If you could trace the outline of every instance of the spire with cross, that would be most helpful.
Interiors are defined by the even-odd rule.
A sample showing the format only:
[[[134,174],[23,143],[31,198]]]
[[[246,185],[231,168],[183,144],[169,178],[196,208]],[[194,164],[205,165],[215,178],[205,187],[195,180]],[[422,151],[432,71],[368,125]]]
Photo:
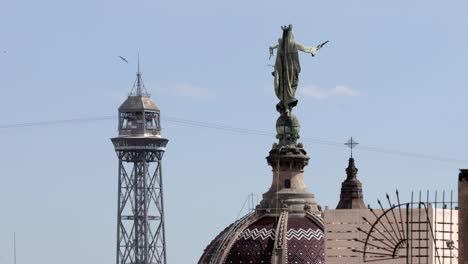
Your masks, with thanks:
[[[344,143],[344,145],[348,146],[350,149],[350,153],[352,159],[353,156],[353,148],[355,148],[359,143],[355,141],[354,140],[352,136],[348,141],[349,142]]]
[[[340,200],[336,208],[337,209],[362,209],[366,208],[363,198],[362,188],[362,184],[357,178],[358,169],[356,168],[355,161],[353,157],[353,149],[360,143],[356,142],[352,137],[344,144],[350,148],[351,156],[349,159],[348,166],[346,169],[347,178],[342,182]]]

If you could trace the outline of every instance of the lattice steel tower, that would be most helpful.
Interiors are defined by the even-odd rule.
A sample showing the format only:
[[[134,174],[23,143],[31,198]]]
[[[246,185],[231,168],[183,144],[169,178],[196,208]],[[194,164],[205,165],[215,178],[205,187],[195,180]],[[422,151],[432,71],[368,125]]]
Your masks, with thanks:
[[[162,159],[168,139],[161,137],[160,110],[151,99],[144,86],[139,69],[138,69],[136,81],[131,92],[126,100],[119,108],[119,119],[118,123],[119,131],[119,136],[111,139],[118,157],[118,206],[117,237],[117,249],[116,264],[166,264],[166,251],[163,194]]]

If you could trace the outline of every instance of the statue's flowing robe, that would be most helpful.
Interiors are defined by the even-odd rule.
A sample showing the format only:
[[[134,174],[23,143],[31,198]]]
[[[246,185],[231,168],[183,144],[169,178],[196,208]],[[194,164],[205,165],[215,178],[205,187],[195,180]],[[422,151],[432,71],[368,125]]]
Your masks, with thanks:
[[[300,65],[298,52],[299,50],[304,52],[311,53],[313,57],[317,50],[315,47],[310,48],[296,42],[295,41],[291,31],[289,35],[280,39],[277,48],[277,54],[274,69],[274,82],[275,92],[280,102],[279,107],[283,110],[289,110],[297,104],[297,99],[295,98],[295,94],[299,80],[299,74],[301,69]],[[282,40],[286,39],[286,43]]]

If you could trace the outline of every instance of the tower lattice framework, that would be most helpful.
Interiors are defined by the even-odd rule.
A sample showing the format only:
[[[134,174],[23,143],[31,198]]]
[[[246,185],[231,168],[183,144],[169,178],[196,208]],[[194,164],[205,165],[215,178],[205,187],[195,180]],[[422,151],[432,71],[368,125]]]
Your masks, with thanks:
[[[116,264],[166,264],[166,247],[163,192],[162,160],[168,140],[160,136],[160,109],[155,105],[144,88],[139,70],[134,88],[126,100],[119,108],[119,137],[111,138],[118,158],[118,195]]]

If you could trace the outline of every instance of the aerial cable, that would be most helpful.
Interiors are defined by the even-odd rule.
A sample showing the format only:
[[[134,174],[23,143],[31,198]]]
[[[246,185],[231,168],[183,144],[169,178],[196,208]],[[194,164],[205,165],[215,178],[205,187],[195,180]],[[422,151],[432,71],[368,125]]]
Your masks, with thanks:
[[[165,116],[161,118],[167,122],[185,126],[207,128],[224,131],[251,135],[266,136],[274,138],[275,134],[270,132],[236,127],[227,125],[210,122],[205,122],[168,116]],[[78,124],[114,120],[118,117],[114,115],[90,117],[64,119],[30,122],[24,122],[0,125],[0,130],[14,129],[18,128],[50,126],[65,124]],[[417,153],[397,150],[370,146],[361,145],[360,150],[365,151],[386,154],[397,156],[430,160],[449,163],[468,163],[468,160],[457,159],[439,156]],[[342,148],[342,144],[341,142],[318,138],[306,137],[301,137],[301,141],[304,142],[331,147]]]

